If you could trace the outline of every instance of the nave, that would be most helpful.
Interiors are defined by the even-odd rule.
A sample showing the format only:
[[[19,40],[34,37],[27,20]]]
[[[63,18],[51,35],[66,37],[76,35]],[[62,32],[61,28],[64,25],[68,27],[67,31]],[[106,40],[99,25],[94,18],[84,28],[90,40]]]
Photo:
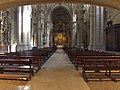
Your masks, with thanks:
[[[62,49],[57,49],[56,51],[42,67],[41,70],[38,71],[33,78],[29,81],[11,80],[0,80],[0,90],[120,90],[120,82],[106,81],[101,81],[103,82],[97,81],[91,81],[86,83],[80,75],[79,71],[76,70],[72,63],[71,63],[69,59]]]
[[[38,71],[32,79],[33,80],[28,81],[6,80],[0,80],[0,90],[90,90],[87,84],[86,83],[80,75],[76,70],[74,66],[72,64],[67,56],[62,49],[58,49],[49,59],[42,67],[41,70]]]

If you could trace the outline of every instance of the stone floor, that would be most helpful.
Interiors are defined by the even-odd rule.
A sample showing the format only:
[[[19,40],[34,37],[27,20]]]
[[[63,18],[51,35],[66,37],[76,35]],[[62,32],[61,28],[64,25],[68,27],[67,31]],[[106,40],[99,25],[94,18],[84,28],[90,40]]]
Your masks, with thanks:
[[[25,81],[7,80],[0,80],[0,90],[120,90],[120,82],[115,82],[117,83],[110,81],[101,81],[103,82],[97,81],[91,81],[87,83],[86,83],[80,75],[78,71],[77,72],[74,66],[73,66],[69,60],[69,59],[62,49],[58,49],[50,58],[43,66],[41,70],[35,74],[31,81]]]
[[[62,52],[64,51],[62,50],[57,50],[56,53],[53,54],[51,58],[47,61],[40,71],[36,75],[36,77],[34,77],[33,82],[30,83],[31,85],[32,90],[90,90],[86,83],[80,76],[78,72],[76,71],[74,67],[69,60],[66,54]],[[33,83],[35,82],[36,84]]]
[[[79,72],[78,73],[73,65],[72,65],[67,56],[63,51],[64,50],[60,49],[58,50],[57,50],[43,66],[41,70],[35,74],[35,75],[32,79],[31,81],[23,81],[7,80],[0,80],[0,90],[90,90],[90,89],[87,84],[80,75]]]
[[[106,81],[101,81],[103,82],[97,81],[93,81],[95,82],[90,81],[89,83],[88,81],[88,85],[90,88],[90,90],[120,90],[120,82]]]
[[[90,88],[90,90],[120,90],[120,81],[116,82],[110,81],[100,81],[102,82],[98,81],[91,81],[87,83]],[[106,51],[110,53],[120,54],[120,52]]]

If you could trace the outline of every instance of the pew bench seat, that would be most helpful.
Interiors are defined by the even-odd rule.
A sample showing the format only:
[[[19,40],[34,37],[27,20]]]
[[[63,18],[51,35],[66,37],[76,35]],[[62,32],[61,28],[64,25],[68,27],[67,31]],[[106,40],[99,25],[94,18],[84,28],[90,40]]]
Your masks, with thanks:
[[[30,80],[31,79],[31,75],[27,75],[26,73],[26,75],[22,75],[18,74],[19,75],[15,74],[0,74],[0,79],[16,79],[21,80],[19,79],[24,80],[25,77],[25,80]]]
[[[34,66],[32,66],[32,61],[28,59],[0,59],[0,78],[9,79],[7,78],[12,79],[23,79],[24,81],[24,77],[26,80],[30,80],[31,78],[34,74]]]
[[[94,77],[95,80],[97,78],[99,80],[103,80],[101,79],[108,78],[106,79],[115,81],[119,78],[120,80],[120,58],[112,58],[112,59],[107,57],[103,59],[102,55],[101,57],[97,58],[99,57],[97,57],[92,58],[91,56],[92,59],[89,58],[88,60],[88,58],[82,59],[82,75],[85,80],[86,81],[88,81]]]

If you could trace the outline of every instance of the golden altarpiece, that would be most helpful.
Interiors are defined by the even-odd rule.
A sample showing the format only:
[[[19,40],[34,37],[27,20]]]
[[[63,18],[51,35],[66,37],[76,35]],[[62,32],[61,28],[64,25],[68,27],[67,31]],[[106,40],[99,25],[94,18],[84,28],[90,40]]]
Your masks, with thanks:
[[[55,9],[52,14],[53,22],[53,39],[55,46],[60,47],[62,47],[70,45],[70,28],[71,24],[70,26],[71,22],[70,24],[71,18],[70,14],[65,8],[61,7],[59,7]]]

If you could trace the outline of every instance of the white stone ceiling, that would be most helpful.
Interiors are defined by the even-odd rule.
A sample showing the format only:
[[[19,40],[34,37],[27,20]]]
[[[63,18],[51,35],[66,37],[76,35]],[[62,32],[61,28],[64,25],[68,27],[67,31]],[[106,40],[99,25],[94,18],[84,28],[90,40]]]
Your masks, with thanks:
[[[31,4],[46,3],[51,3],[60,2],[64,2],[79,3],[94,4],[104,6],[106,6],[118,9],[120,10],[120,0],[0,0],[0,9],[3,9],[15,6],[22,5]]]

